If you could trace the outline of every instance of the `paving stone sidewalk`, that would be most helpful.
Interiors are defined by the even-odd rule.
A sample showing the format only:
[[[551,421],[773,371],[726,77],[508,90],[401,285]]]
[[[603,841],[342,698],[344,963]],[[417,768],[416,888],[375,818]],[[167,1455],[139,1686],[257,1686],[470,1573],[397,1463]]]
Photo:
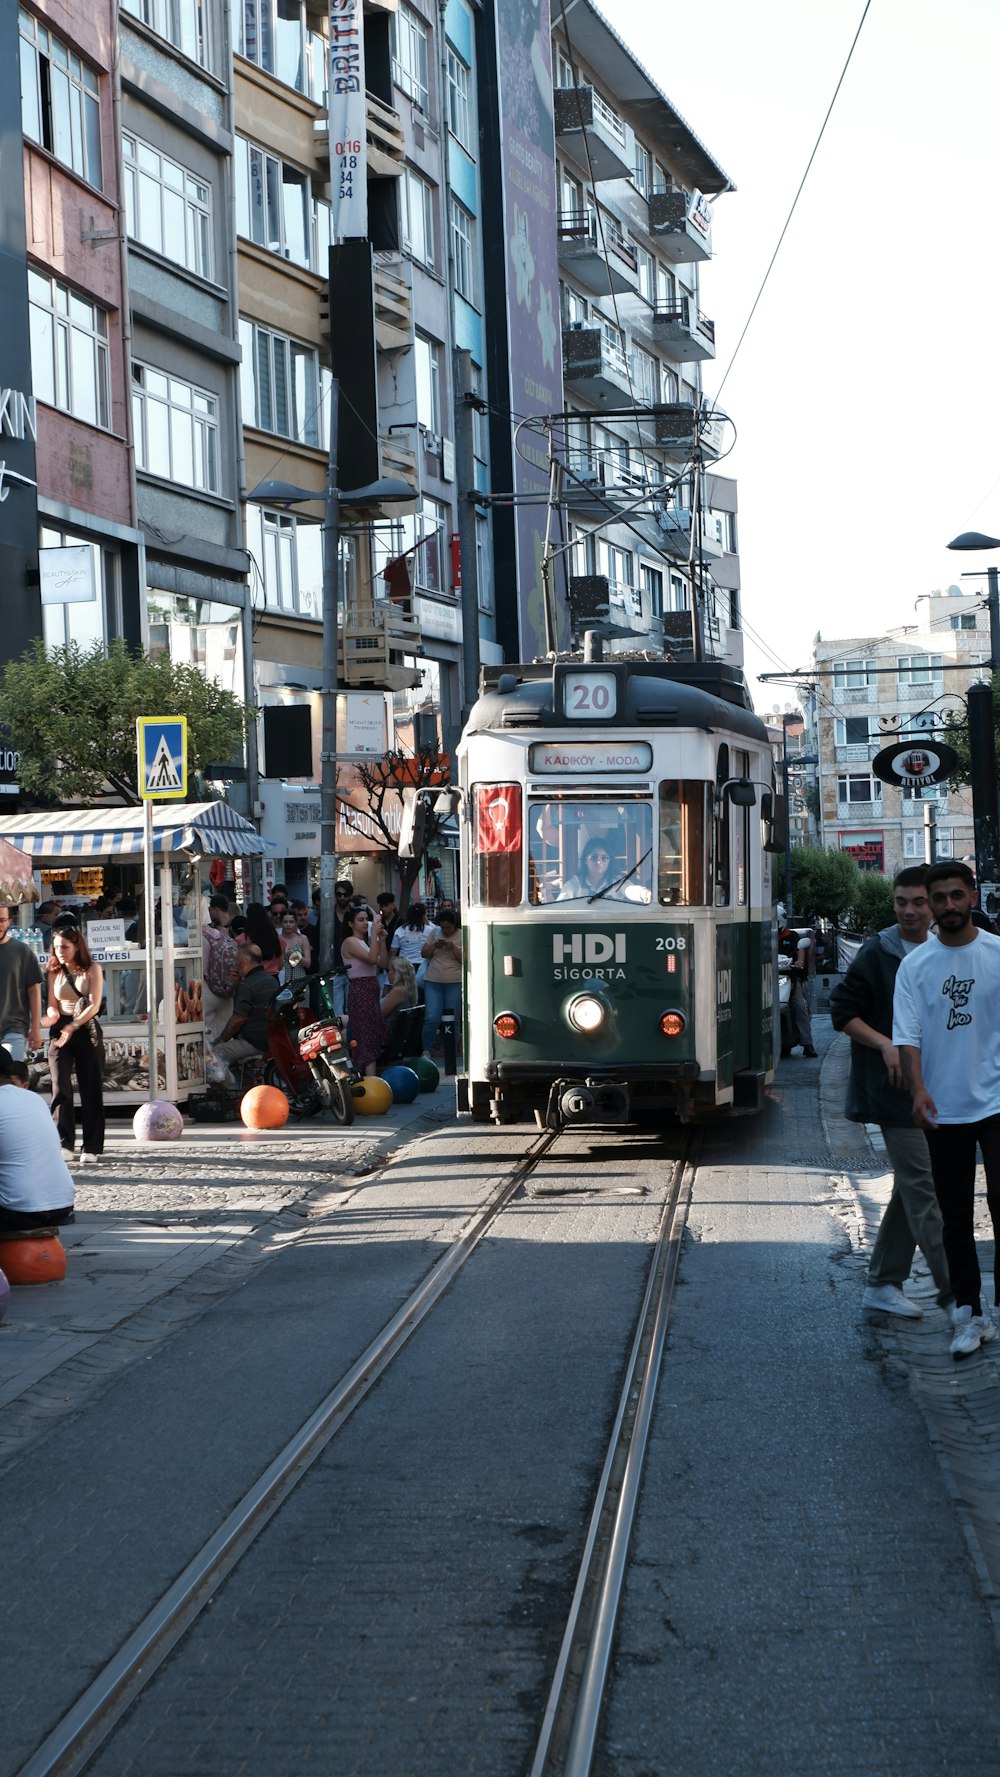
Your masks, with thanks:
[[[920,1407],[961,1524],[998,1641],[1000,1637],[1000,1337],[963,1362],[956,1362],[949,1354],[951,1331],[945,1312],[937,1305],[934,1284],[918,1250],[907,1289],[924,1311],[919,1321],[875,1313],[870,1316],[887,1359],[906,1377]],[[833,1035],[830,1020],[816,1020],[827,1028],[816,1042],[821,1049],[820,1114],[831,1152],[837,1155],[845,1171],[832,1179],[831,1208],[847,1229],[861,1290],[880,1220],[891,1193],[892,1175],[878,1130],[847,1122],[842,1113],[850,1058],[849,1038]],[[984,1174],[978,1168],[975,1222],[987,1302],[992,1299],[993,1230],[986,1203]]]
[[[67,1254],[67,1278],[54,1284],[15,1287],[0,1332],[0,1458],[21,1444],[32,1427],[79,1401],[90,1386],[205,1309],[210,1300],[237,1285],[255,1265],[299,1235],[327,1201],[341,1202],[395,1149],[454,1117],[454,1082],[443,1078],[437,1089],[378,1118],[360,1117],[348,1130],[327,1120],[288,1124],[278,1131],[249,1131],[241,1125],[186,1124],[182,1139],[166,1144],[137,1144],[128,1121],[111,1121],[102,1165],[75,1168],[76,1220],[59,1231]]]

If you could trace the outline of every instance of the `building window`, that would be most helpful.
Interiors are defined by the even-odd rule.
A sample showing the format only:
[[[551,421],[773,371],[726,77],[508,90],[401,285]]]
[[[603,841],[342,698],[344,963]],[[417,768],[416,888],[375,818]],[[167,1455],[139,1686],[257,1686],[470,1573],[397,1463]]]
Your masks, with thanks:
[[[314,199],[310,176],[237,135],[235,154],[237,232],[260,246],[299,265],[325,274],[331,237],[330,205]]]
[[[318,356],[316,350],[241,318],[239,326],[242,350],[241,383],[245,421],[258,428],[317,448],[320,443],[320,378]]]
[[[392,69],[394,82],[425,112],[428,108],[429,93],[428,80],[428,27],[410,8],[403,5],[398,12],[391,15],[392,39]]]
[[[868,773],[860,774],[849,773],[838,776],[837,783],[838,802],[851,803],[880,801],[882,794],[882,781]]]
[[[571,61],[561,48],[557,48],[555,62],[555,86],[562,89],[573,88],[576,84],[576,79]]]
[[[451,201],[451,238],[456,292],[471,304],[475,304],[475,220],[454,197]]]
[[[651,618],[656,619],[662,617],[664,611],[663,594],[664,576],[661,570],[642,563],[640,568],[642,588],[648,599]]]
[[[133,417],[137,469],[211,494],[219,492],[218,401],[215,396],[159,369],[132,361]]]
[[[681,612],[688,610],[688,601],[686,584],[681,576],[670,574],[670,610],[674,612]]]
[[[418,424],[431,433],[440,436],[442,429],[441,380],[441,354],[439,346],[418,334],[415,340],[416,411]]]
[[[653,159],[649,150],[636,140],[634,145],[635,153],[635,158],[633,170],[633,182],[640,193],[644,196],[648,197],[653,187]]]
[[[471,155],[474,150],[470,101],[470,71],[449,45],[447,53],[447,95],[449,127],[461,146]]]
[[[149,657],[154,660],[165,658],[176,664],[196,667],[207,678],[244,700],[247,694],[242,631],[241,612],[235,607],[157,588],[154,581],[147,593]]]
[[[432,268],[435,262],[434,188],[417,173],[407,167],[402,182],[402,239],[404,248],[418,261]]]
[[[654,405],[658,400],[660,392],[660,368],[659,361],[637,345],[633,345],[631,355],[631,366],[633,394],[640,406]]]
[[[440,502],[424,497],[420,514],[416,521],[419,532],[423,539],[413,553],[414,582],[421,590],[435,594],[443,594],[448,590],[445,569],[447,545],[450,533],[450,509]]]
[[[237,49],[245,58],[321,105],[326,101],[327,42],[322,35],[311,29],[306,0],[241,0],[236,9],[238,24]]]
[[[246,511],[247,546],[260,574],[267,609],[315,619],[322,618],[323,546],[321,525],[289,514],[251,506]]]
[[[39,21],[21,9],[19,17],[23,133],[95,187],[102,189],[99,88],[97,74]]]
[[[952,630],[975,630],[978,626],[978,620],[974,611],[950,616],[950,626]]]
[[[28,278],[33,389],[38,399],[84,422],[107,429],[110,425],[110,389],[107,311],[72,291],[67,285],[29,268]]]
[[[870,675],[875,669],[875,660],[860,660],[841,661],[833,663],[833,682],[834,690],[842,690],[866,687],[872,682]]]
[[[939,686],[943,681],[943,657],[938,654],[916,654],[897,659],[897,678],[900,694],[918,686],[922,689],[929,686]]]
[[[623,605],[630,599],[634,588],[634,557],[632,551],[608,544],[604,546],[606,554],[607,572],[611,602]]]
[[[493,614],[495,606],[493,579],[492,554],[490,536],[490,523],[488,515],[484,513],[476,513],[476,541],[478,596],[479,609],[485,613]]]
[[[128,236],[184,265],[187,270],[205,278],[212,277],[211,188],[175,162],[133,136],[122,135],[126,221]]]
[[[207,20],[208,8],[206,0],[122,0],[122,7],[167,40],[192,60],[204,67],[208,66],[208,35]]]
[[[43,638],[47,650],[76,643],[85,651],[97,644],[106,644],[122,634],[120,575],[120,562],[116,552],[91,541],[88,537],[42,526],[39,531],[39,550],[87,546],[92,558],[93,598],[68,603],[42,606]]]
[[[836,746],[851,745],[867,745],[871,739],[879,734],[877,718],[866,716],[835,718],[835,742]]]
[[[936,783],[921,787],[901,785],[901,799],[902,803],[927,802],[935,802],[947,798],[948,790],[947,783]]]

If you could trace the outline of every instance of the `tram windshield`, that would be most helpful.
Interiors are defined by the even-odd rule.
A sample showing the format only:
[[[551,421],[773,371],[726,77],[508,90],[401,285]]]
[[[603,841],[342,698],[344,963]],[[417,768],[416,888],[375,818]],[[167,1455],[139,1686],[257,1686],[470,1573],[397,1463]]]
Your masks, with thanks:
[[[652,897],[653,863],[652,811],[646,801],[576,801],[549,799],[530,802],[528,810],[528,898],[534,904],[570,901],[588,902],[600,898],[649,903]]]

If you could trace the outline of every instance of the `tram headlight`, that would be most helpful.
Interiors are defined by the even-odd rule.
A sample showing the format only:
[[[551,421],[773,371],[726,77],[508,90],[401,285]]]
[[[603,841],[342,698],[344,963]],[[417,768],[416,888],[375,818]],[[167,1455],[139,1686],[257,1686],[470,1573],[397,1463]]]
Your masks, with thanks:
[[[520,1028],[520,1020],[514,1013],[501,1013],[494,1016],[493,1027],[498,1036],[505,1039],[511,1039],[518,1035]]]
[[[578,1031],[584,1034],[592,1034],[599,1030],[609,1017],[609,1008],[603,1000],[592,994],[582,994],[575,997],[569,1004],[566,1010],[567,1017],[571,1025]]]
[[[661,1033],[665,1036],[673,1038],[681,1036],[686,1028],[686,1019],[681,1011],[671,1010],[663,1013],[659,1020],[659,1026]]]

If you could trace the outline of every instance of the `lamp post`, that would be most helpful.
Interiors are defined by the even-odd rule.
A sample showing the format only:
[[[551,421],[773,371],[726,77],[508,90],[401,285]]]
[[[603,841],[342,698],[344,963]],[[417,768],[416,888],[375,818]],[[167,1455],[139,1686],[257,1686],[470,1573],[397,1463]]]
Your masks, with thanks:
[[[970,764],[977,879],[981,907],[986,910],[988,896],[1000,894],[1000,811],[998,807],[998,774],[992,684],[981,682],[970,686],[967,694],[970,754]],[[991,564],[987,569],[990,652],[989,667],[991,674],[1000,670],[1000,568]],[[1000,540],[977,532],[959,534],[947,547],[951,550],[964,552],[1000,548]]]
[[[320,974],[327,977],[332,970],[335,908],[337,771],[336,730],[339,681],[338,654],[338,595],[340,521],[341,507],[360,511],[386,504],[408,502],[417,498],[414,489],[397,477],[385,477],[357,489],[341,490],[338,485],[337,446],[338,381],[332,380],[330,448],[325,493],[281,481],[263,481],[246,498],[256,504],[287,510],[296,505],[323,499],[323,652],[322,656],[321,833]]]
[[[785,807],[786,843],[785,852],[785,924],[791,924],[793,907],[792,892],[792,850],[789,781],[790,764],[787,744],[788,722],[802,719],[798,712],[786,712],[782,714],[783,750],[781,765],[783,792]],[[817,755],[794,755],[795,766],[815,765],[819,763]]]

